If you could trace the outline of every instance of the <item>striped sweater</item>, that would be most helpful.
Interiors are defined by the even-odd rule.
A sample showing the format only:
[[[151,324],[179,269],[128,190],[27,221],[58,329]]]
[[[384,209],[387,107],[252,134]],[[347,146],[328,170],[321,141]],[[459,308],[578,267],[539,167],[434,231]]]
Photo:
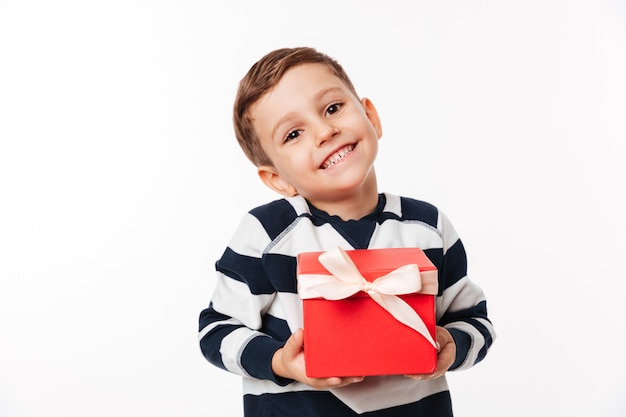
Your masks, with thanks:
[[[384,193],[379,195],[377,210],[362,219],[346,221],[316,209],[299,196],[274,201],[254,209],[245,215],[224,253],[216,263],[217,283],[209,306],[200,313],[199,336],[201,351],[209,362],[225,370],[242,376],[245,417],[291,416],[296,415],[303,417],[355,416],[364,413],[368,416],[452,416],[452,407],[445,377],[424,381],[416,381],[400,376],[369,377],[362,382],[338,389],[315,390],[302,383],[276,376],[271,369],[272,356],[298,327],[302,327],[302,303],[296,291],[296,255],[301,252],[324,251],[340,247],[346,250],[404,247],[420,247],[438,269],[439,292],[436,298],[437,325],[446,327],[456,343],[456,358],[450,370],[469,368],[484,358],[495,336],[491,323],[487,316],[486,300],[481,289],[467,277],[467,263],[463,245],[449,221],[437,208],[425,202]]]

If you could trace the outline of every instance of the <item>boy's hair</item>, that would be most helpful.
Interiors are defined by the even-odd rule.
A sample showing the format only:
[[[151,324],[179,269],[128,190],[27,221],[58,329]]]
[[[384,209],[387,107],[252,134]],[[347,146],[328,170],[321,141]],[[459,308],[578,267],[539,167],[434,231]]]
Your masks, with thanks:
[[[248,158],[255,166],[272,165],[272,162],[262,148],[258,137],[253,126],[253,119],[250,114],[250,107],[264,95],[277,85],[285,73],[290,69],[298,65],[318,63],[324,65],[347,86],[354,95],[358,98],[355,88],[344,70],[338,62],[330,57],[310,47],[300,47],[296,48],[284,48],[275,50],[267,54],[254,64],[240,82],[234,105],[234,113],[233,118],[235,134],[239,144]]]

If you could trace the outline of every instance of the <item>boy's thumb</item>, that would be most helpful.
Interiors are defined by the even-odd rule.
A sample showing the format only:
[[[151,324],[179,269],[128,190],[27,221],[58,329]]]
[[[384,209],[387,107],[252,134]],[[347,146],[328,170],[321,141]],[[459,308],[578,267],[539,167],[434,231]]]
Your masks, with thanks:
[[[303,331],[301,328],[298,328],[291,336],[286,342],[286,346],[289,346],[289,349],[293,349],[298,351],[302,349],[303,343],[304,342]]]

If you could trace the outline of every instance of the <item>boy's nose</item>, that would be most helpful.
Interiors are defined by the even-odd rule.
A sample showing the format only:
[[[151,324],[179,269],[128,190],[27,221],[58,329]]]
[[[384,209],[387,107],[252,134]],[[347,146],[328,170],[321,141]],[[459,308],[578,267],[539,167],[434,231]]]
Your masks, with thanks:
[[[320,125],[317,136],[317,146],[320,146],[327,142],[331,140],[337,135],[339,134],[340,130],[336,127],[330,124],[324,123]]]

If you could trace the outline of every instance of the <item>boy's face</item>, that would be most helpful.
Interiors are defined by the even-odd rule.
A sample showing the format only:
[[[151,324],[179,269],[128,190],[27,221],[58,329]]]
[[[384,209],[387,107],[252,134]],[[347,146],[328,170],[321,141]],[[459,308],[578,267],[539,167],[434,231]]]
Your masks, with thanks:
[[[284,196],[301,195],[319,208],[348,198],[357,197],[364,190],[376,189],[373,165],[378,149],[378,140],[382,134],[380,122],[375,108],[368,99],[358,100],[348,87],[325,66],[320,64],[303,64],[288,70],[276,86],[250,108],[254,127],[262,147],[272,161],[274,166],[262,166],[258,168],[259,175],[265,184]]]

